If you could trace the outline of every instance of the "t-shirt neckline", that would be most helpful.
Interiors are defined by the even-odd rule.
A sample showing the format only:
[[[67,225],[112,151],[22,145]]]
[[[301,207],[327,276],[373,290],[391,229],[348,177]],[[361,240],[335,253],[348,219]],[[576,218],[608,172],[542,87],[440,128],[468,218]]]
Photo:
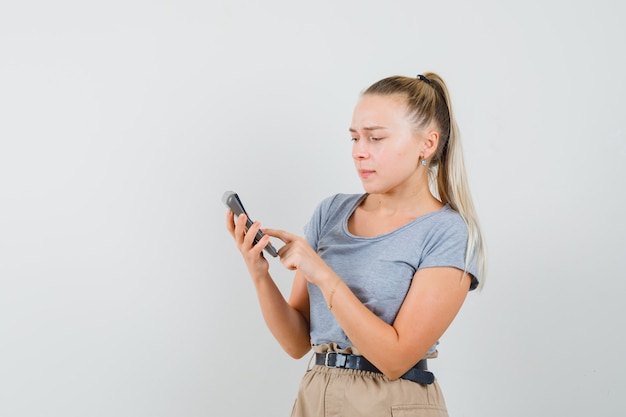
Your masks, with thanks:
[[[357,198],[348,212],[342,221],[344,233],[348,236],[355,239],[372,240],[377,240],[382,239],[400,232],[405,229],[415,224],[423,221],[435,215],[449,210],[450,208],[447,202],[441,209],[427,213],[416,218],[398,228],[386,233],[374,236],[361,236],[353,234],[348,227],[348,220],[354,213],[356,209],[369,194],[368,193],[364,193]]]

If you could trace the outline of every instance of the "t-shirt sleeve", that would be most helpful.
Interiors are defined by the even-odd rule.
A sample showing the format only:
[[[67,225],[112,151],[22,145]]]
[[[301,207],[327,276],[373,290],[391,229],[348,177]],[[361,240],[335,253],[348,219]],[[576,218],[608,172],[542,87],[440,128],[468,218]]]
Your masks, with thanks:
[[[317,251],[317,243],[321,234],[324,225],[331,207],[332,203],[336,197],[337,196],[331,196],[324,199],[317,205],[311,217],[304,227],[304,235],[310,246]]]
[[[447,221],[440,224],[434,229],[426,242],[421,261],[418,269],[433,267],[453,267],[467,272],[471,275],[472,281],[470,286],[470,290],[474,289],[478,286],[479,280],[475,260],[473,256],[466,265],[466,254],[468,243],[468,233],[467,226],[461,218],[456,216],[451,217]]]

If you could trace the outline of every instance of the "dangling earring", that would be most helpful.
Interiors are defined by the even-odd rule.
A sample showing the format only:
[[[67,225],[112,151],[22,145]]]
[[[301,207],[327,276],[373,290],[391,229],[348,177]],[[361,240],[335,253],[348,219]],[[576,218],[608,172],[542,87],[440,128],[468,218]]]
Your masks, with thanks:
[[[421,160],[421,165],[425,167],[426,165],[427,167],[428,162],[425,158]]]

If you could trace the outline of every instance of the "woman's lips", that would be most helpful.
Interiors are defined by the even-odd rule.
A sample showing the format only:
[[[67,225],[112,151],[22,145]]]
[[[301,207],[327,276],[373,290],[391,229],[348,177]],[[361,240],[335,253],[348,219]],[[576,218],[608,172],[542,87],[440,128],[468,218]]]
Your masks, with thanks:
[[[373,175],[375,172],[374,170],[360,169],[358,171],[359,175],[362,179],[366,179]]]

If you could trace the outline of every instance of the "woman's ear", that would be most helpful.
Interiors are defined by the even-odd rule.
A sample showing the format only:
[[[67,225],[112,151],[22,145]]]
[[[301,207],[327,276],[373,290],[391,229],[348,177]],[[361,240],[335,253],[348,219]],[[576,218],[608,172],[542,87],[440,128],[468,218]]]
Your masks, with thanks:
[[[439,137],[439,133],[435,130],[432,129],[427,131],[424,139],[422,152],[424,159],[430,159],[436,152],[438,147]]]

